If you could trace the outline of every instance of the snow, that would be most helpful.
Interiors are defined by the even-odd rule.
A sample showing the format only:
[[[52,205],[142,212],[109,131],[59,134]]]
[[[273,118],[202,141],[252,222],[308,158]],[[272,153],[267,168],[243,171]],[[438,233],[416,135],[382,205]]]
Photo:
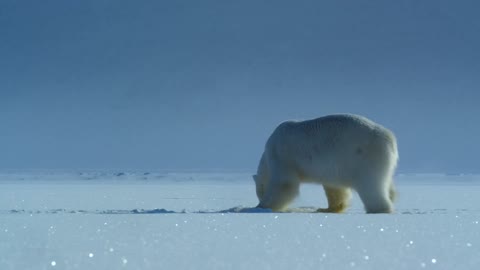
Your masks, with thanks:
[[[286,214],[253,208],[257,203],[253,181],[248,173],[219,172],[215,173],[195,173],[91,172],[5,172],[0,174],[0,269],[255,269],[476,269],[480,263],[480,176],[435,174],[425,175],[399,175],[396,182],[399,193],[395,214],[366,215],[356,195],[347,214],[311,213],[318,207],[325,207],[326,199],[320,186],[302,185],[301,196]]]

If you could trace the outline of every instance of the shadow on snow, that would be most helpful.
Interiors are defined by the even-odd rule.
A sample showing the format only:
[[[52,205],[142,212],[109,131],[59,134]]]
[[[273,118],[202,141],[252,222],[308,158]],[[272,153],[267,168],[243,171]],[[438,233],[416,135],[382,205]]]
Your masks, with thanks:
[[[237,206],[235,207],[223,210],[211,210],[189,211],[185,210],[179,211],[173,211],[161,208],[151,209],[139,209],[125,210],[121,209],[105,210],[78,210],[58,209],[36,210],[25,210],[21,209],[7,210],[0,210],[0,214],[31,214],[29,215],[38,214],[85,214],[108,215],[133,215],[142,214],[146,215],[159,214],[214,214],[245,213],[250,214],[273,213],[272,209],[266,209],[253,207],[253,208]],[[471,212],[473,211],[468,209],[398,209],[395,214],[410,215],[441,214],[459,214]],[[309,207],[302,207],[298,208],[287,209],[283,214],[291,213],[328,214],[330,213],[317,213],[317,208]],[[363,210],[356,209],[347,212],[346,215],[353,214],[365,214]],[[480,210],[473,210],[475,212]]]

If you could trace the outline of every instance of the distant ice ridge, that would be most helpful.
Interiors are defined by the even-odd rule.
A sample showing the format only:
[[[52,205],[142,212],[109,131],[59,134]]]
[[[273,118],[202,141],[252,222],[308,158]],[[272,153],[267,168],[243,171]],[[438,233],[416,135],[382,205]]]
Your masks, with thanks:
[[[235,181],[252,180],[251,173],[222,171],[216,172],[162,172],[140,171],[127,171],[121,170],[109,171],[56,171],[41,170],[37,171],[0,171],[0,181],[72,181],[96,181],[94,180],[107,181],[111,180],[118,181],[160,181],[183,182],[198,182],[225,181]]]
[[[191,171],[181,171],[177,172],[169,171],[139,171],[117,170],[89,170],[67,171],[45,170],[0,170],[0,181],[7,182],[30,181],[36,182],[49,181],[109,181],[132,182],[141,181],[146,182],[157,181],[182,183],[183,182],[187,183],[196,182],[200,183],[211,182],[221,182],[226,181],[230,183],[252,181],[252,172],[240,172],[223,170],[213,171],[203,171],[199,172]],[[395,176],[395,180],[397,184],[405,183],[414,184],[433,184],[438,183],[449,184],[480,184],[480,174],[459,174],[437,173],[412,173],[406,174],[402,173]]]
[[[416,184],[435,184],[439,183],[446,184],[463,185],[461,184],[475,185],[480,184],[480,174],[467,174],[435,173],[411,173],[409,174],[399,174],[395,176],[395,182],[401,184],[401,183]]]

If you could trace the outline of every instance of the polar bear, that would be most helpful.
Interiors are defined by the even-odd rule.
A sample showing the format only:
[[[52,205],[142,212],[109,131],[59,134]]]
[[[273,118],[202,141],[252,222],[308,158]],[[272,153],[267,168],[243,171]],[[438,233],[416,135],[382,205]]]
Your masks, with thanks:
[[[304,183],[318,183],[323,185],[328,202],[328,208],[317,210],[321,212],[341,213],[348,207],[352,189],[358,192],[367,213],[391,213],[393,209],[393,202],[395,195],[395,191],[392,178],[398,161],[397,143],[394,134],[386,128],[364,117],[350,114],[339,114],[326,116],[306,121],[287,121],[280,124],[273,132],[267,141],[257,169],[257,174],[253,176],[256,186],[256,191],[259,202],[258,208],[269,208],[275,211],[283,211],[299,193],[299,184]]]

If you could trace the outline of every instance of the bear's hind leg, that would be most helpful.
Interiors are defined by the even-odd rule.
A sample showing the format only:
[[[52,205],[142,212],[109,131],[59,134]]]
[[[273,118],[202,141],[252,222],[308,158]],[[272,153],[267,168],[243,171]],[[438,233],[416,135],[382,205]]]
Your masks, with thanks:
[[[317,210],[317,212],[332,213],[341,213],[345,211],[348,206],[351,197],[351,193],[349,188],[332,187],[324,185],[325,192],[328,202],[328,208],[321,208]]]
[[[392,213],[393,209],[392,202],[390,198],[392,196],[390,192],[389,187],[386,187],[384,183],[372,182],[362,182],[362,185],[356,188],[356,192],[357,191],[364,205],[365,209],[367,213]]]

